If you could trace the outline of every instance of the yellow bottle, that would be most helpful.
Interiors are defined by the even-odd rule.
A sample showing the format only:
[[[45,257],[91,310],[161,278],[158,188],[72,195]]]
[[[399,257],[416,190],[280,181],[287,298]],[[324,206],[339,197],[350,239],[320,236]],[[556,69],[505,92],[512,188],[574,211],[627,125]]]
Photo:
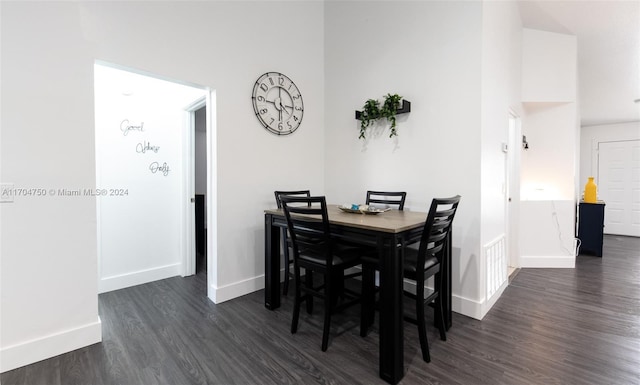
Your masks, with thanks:
[[[594,181],[594,177],[588,177],[588,181],[585,186],[584,193],[584,202],[589,203],[596,203],[597,201],[597,186]]]

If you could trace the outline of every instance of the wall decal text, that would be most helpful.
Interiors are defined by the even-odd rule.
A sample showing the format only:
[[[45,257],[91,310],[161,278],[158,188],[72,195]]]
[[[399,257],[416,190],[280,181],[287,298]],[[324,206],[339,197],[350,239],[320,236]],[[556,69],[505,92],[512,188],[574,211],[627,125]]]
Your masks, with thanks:
[[[170,169],[167,163],[165,162],[161,165],[157,162],[152,162],[149,167],[150,171],[154,174],[158,173],[162,173],[163,176],[168,176]]]
[[[122,122],[121,120],[120,129],[125,137],[126,136],[131,132],[134,131],[144,132],[144,122],[140,122],[140,124],[138,125],[134,125],[130,123],[128,119],[124,119]]]
[[[151,142],[143,141],[142,143],[138,143],[136,146],[136,152],[142,154],[149,152],[158,153],[160,148],[160,146],[155,146],[151,145]]]

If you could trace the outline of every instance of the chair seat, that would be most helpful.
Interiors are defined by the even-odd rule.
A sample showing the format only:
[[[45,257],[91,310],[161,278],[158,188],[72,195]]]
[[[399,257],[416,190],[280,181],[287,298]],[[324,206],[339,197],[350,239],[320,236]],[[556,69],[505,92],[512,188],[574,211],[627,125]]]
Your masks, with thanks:
[[[404,266],[403,268],[405,277],[411,279],[415,278],[417,265],[418,251],[415,249],[405,248],[404,262]],[[375,266],[375,268],[379,270],[379,264],[380,262],[378,256],[374,254],[377,253],[377,249],[374,248],[370,249],[365,249],[365,252],[361,253],[362,257],[361,258],[363,263]],[[425,261],[423,268],[425,271],[431,269],[439,264],[437,257],[433,255],[424,259]]]
[[[417,270],[418,250],[414,249],[407,248],[405,249],[404,264],[404,271],[405,277],[411,279],[416,276]],[[423,269],[425,271],[432,268],[439,264],[438,259],[433,255],[425,258]]]
[[[361,249],[355,247],[339,246],[334,254],[332,261],[332,266],[339,266],[352,264],[353,265],[359,264],[362,251]],[[300,251],[300,255],[299,257],[301,261],[305,261],[317,264],[326,264],[326,254],[322,251],[318,251],[308,248]]]

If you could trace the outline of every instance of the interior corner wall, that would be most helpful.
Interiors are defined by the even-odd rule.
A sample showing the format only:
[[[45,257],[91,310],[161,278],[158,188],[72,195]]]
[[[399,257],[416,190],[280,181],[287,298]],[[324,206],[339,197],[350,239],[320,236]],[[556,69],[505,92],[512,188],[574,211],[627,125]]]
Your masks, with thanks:
[[[326,107],[325,164],[326,194],[331,201],[341,203],[363,202],[367,189],[408,191],[405,210],[427,211],[432,198],[460,194],[462,198],[453,227],[453,280],[454,310],[463,314],[479,317],[480,298],[478,276],[480,260],[480,126],[482,5],[478,2],[378,2],[346,2],[325,2],[325,66]],[[360,123],[353,117],[369,97],[381,100],[387,93],[397,93],[411,102],[411,112],[397,117],[397,137],[389,138],[388,127],[381,126],[369,131],[367,140],[358,139]]]
[[[324,2],[237,2],[2,2],[1,27],[2,35],[2,181],[26,188],[86,188],[95,186],[93,92],[93,63],[97,59],[173,79],[210,87],[216,93],[215,150],[210,164],[215,165],[216,221],[215,265],[211,268],[209,294],[217,303],[264,287],[264,207],[274,207],[273,190],[304,187],[319,192],[324,191]],[[48,196],[26,197],[2,208],[2,299],[1,342],[3,371],[101,340],[98,314],[95,198],[77,199]],[[306,109],[300,128],[293,134],[280,138],[266,131],[256,119],[249,95],[258,76],[275,69],[289,76],[301,90]],[[280,41],[286,35],[293,49],[274,52],[273,45],[260,42]],[[264,20],[287,20],[264,28]],[[29,271],[30,279],[24,280],[24,271]],[[23,349],[18,360],[15,351]]]

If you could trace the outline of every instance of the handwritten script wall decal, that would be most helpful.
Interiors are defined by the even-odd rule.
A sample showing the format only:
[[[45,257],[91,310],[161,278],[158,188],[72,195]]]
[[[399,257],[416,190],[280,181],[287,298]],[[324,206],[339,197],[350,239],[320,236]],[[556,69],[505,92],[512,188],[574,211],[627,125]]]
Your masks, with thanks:
[[[121,123],[120,125],[120,129],[125,137],[126,136],[130,133],[129,132],[135,131],[144,132],[144,122],[142,122],[138,125],[134,125],[130,123],[128,119],[124,119]]]
[[[154,162],[150,164],[149,168],[152,173],[162,173],[163,176],[168,176],[170,169],[166,162],[164,162],[161,166],[158,162]]]
[[[120,124],[120,130],[125,137],[132,132],[145,132],[144,127],[144,122],[140,122],[139,125],[132,124],[128,119],[123,119]],[[151,153],[158,154],[161,146],[153,145],[150,141],[144,140],[136,144],[135,151],[136,153],[141,154]],[[171,170],[167,162],[160,163],[156,161],[149,164],[148,168],[152,174],[159,174],[167,177]]]
[[[143,141],[142,143],[138,143],[136,146],[136,152],[139,153],[143,154],[149,151],[149,152],[158,153],[160,148],[160,146],[153,146],[152,147],[151,142]]]

